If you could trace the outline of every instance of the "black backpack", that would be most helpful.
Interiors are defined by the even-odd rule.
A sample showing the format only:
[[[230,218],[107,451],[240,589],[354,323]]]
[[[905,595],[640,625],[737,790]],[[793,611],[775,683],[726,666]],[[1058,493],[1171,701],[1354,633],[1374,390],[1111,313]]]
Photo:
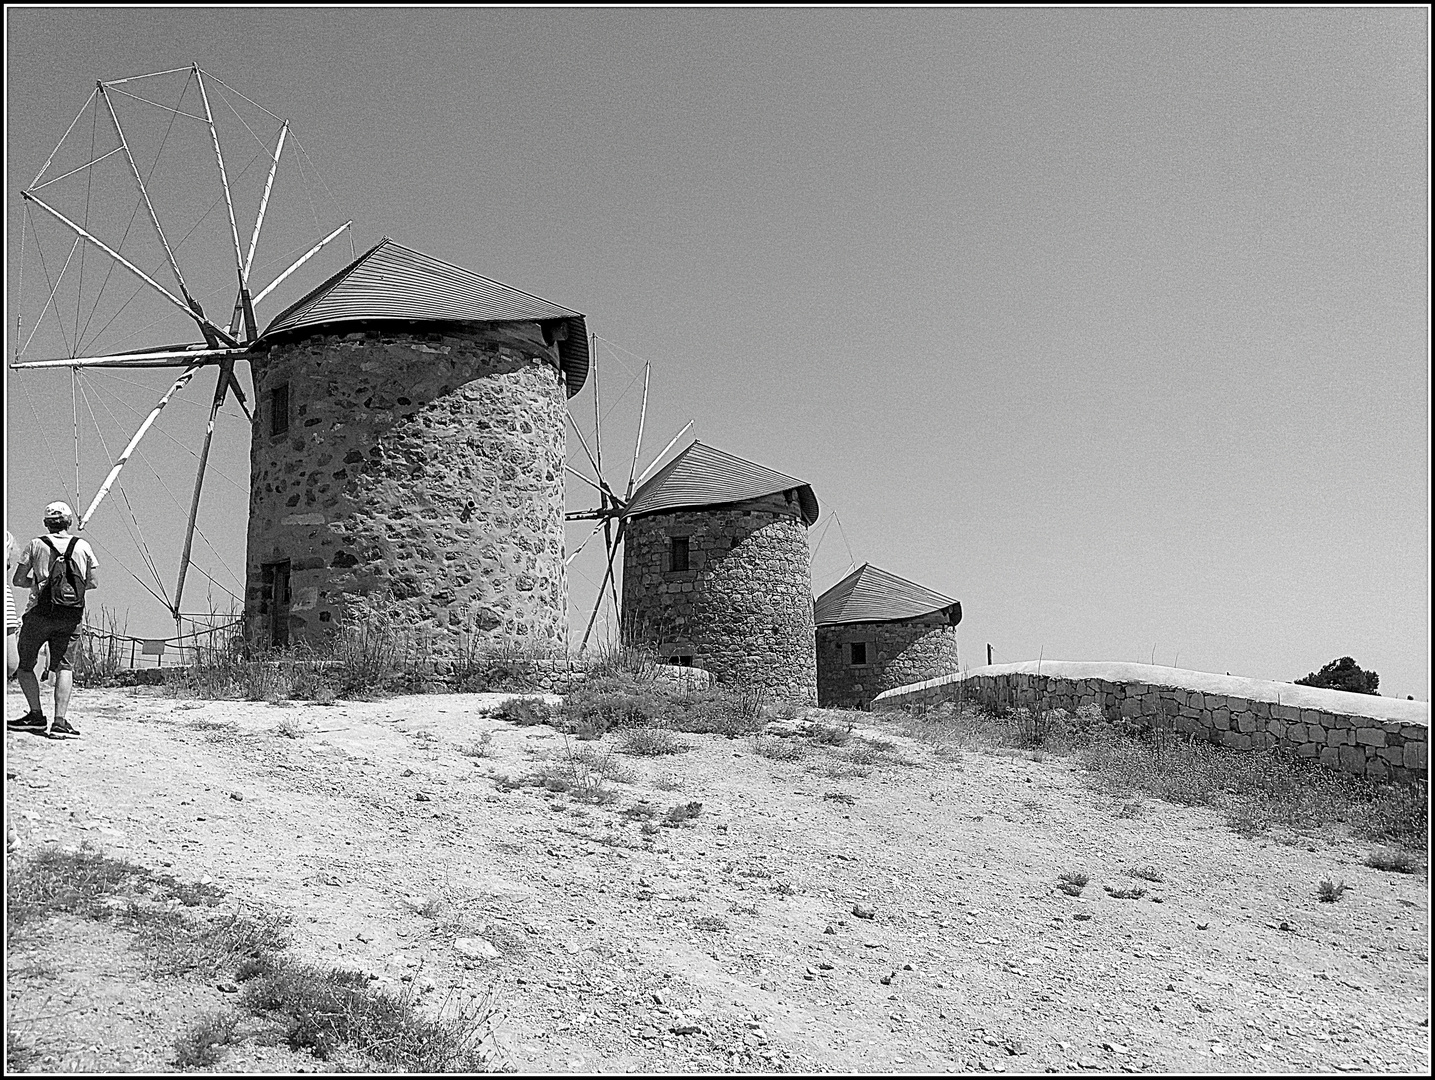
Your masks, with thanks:
[[[78,538],[72,537],[63,554],[48,537],[40,537],[42,541],[50,548],[53,554],[47,584],[41,595],[41,604],[47,607],[55,615],[79,614],[84,608],[85,581],[76,568],[72,556]]]

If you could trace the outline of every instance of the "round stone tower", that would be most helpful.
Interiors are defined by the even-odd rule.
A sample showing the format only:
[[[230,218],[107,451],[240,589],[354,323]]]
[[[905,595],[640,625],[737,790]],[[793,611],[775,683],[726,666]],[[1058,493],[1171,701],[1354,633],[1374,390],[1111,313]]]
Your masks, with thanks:
[[[763,689],[774,699],[809,705],[816,702],[816,658],[807,529],[818,517],[818,502],[808,484],[695,442],[636,491],[624,513],[622,633],[625,644],[653,647],[664,661],[709,669],[720,682]]]
[[[564,558],[565,395],[576,393],[587,373],[587,341],[582,316],[421,255],[386,240],[275,319],[261,339],[265,349],[252,361],[257,411],[252,448],[245,616],[248,641],[262,647],[319,641],[341,618],[377,608],[442,659],[477,644],[502,642],[558,650],[566,648],[567,592]]]
[[[957,625],[963,616],[960,602],[865,563],[820,596],[815,603],[819,702],[823,707],[866,709],[877,693],[958,672]]]

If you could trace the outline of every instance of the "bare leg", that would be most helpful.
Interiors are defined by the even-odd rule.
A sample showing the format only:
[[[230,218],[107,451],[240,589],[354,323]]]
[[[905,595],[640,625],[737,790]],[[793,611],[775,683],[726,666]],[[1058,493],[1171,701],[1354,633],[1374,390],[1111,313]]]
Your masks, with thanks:
[[[6,634],[6,673],[7,680],[15,676],[19,667],[18,644],[18,632],[12,631]]]
[[[54,671],[55,688],[54,693],[55,719],[64,719],[67,715],[67,711],[73,687],[73,671],[69,667]]]
[[[18,671],[17,680],[26,698],[30,713],[37,713],[41,711],[41,703],[39,681],[33,669],[26,671]]]

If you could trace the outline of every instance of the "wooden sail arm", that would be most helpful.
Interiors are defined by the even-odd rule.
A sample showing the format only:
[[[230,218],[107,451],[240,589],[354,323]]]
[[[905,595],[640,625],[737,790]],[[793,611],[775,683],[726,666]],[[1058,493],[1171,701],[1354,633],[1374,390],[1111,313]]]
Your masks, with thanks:
[[[252,302],[255,306],[262,300],[290,275],[294,272],[353,223],[351,218],[320,241],[277,277],[266,287],[253,297]]]
[[[260,202],[255,224],[244,265],[243,278],[246,282],[251,271],[261,227],[264,219],[279,160],[288,131],[288,121],[284,121],[281,127],[276,148]]]
[[[173,349],[90,357],[61,358],[16,362],[9,365],[12,370],[48,368],[75,368],[98,367],[125,368],[149,368],[209,366],[219,363],[222,357],[244,355],[248,350],[243,347],[214,349],[203,347],[196,349]]]
[[[204,107],[205,117],[211,136],[216,156],[223,192],[227,207],[237,271],[241,288],[247,291],[247,276],[235,216],[232,195],[222,154],[218,133],[214,123],[209,100],[200,69],[196,62],[192,68],[200,93]]]
[[[221,361],[198,465],[182,550],[172,610],[178,616],[182,603],[183,590],[191,559],[192,545],[208,459],[212,443],[216,416],[230,389],[233,378],[233,357]]]
[[[125,157],[129,165],[152,224],[164,250],[181,293],[190,306],[202,315],[197,303],[187,289],[175,255],[164,234],[146,186],[131,152],[113,105],[102,83],[97,83],[101,98],[105,103]]]
[[[202,365],[196,364],[187,369],[161,398],[129,441],[115,463],[78,523],[78,529],[83,530],[99,505],[112,486],[126,462],[137,446],[140,440],[159,415],[174,394],[190,381]]]
[[[47,204],[31,192],[21,191],[21,198],[37,205],[88,242],[100,249],[178,308],[196,321],[207,340],[211,334],[224,344],[234,348],[239,347],[239,342],[227,332],[210,321],[192,300],[188,303],[171,293],[147,274],[96,237]],[[212,342],[211,348],[217,346]]]
[[[625,493],[625,499],[631,499],[634,488],[637,465],[640,453],[648,400],[650,370],[651,364],[645,364],[643,395],[635,448],[628,481]]]

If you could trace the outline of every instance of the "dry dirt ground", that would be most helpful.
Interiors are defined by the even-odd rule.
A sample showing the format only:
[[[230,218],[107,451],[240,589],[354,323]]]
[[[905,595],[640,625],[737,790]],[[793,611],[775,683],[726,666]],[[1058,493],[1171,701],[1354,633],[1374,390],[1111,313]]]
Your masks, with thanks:
[[[333,705],[197,702],[121,690],[78,692],[74,713],[84,737],[63,741],[6,733],[6,814],[24,854],[46,844],[96,844],[108,854],[227,890],[226,904],[254,913],[290,912],[296,958],[368,971],[436,1008],[493,988],[502,1007],[496,1037],[512,1068],[555,1072],[954,1071],[1429,1072],[1429,876],[1382,873],[1362,865],[1369,847],[1348,841],[1242,839],[1213,812],[1148,802],[1142,812],[1088,789],[1069,760],[934,749],[870,715],[846,748],[812,746],[788,763],[754,753],[754,740],[685,735],[686,753],[658,758],[615,756],[632,773],[610,805],[585,805],[531,786],[506,791],[498,778],[522,776],[578,747],[547,726],[517,727],[489,716],[495,695],[426,696]],[[41,1071],[173,1070],[173,1038],[184,1025],[231,1002],[216,986],[150,979],[118,930],[69,918],[7,955],[7,1028],[38,1053]],[[326,1070],[332,1065],[247,1042],[229,1050],[216,1071]],[[692,823],[645,836],[629,807],[702,802]],[[488,941],[497,958],[468,958],[454,947],[457,939]],[[1063,870],[1091,876],[1080,898],[1057,890]],[[1351,886],[1337,903],[1317,901],[1322,878]],[[1103,886],[1146,886],[1142,899],[1112,899]],[[1161,884],[1129,876],[1153,866]],[[24,712],[11,690],[6,714]],[[854,765],[854,748],[877,761]]]

